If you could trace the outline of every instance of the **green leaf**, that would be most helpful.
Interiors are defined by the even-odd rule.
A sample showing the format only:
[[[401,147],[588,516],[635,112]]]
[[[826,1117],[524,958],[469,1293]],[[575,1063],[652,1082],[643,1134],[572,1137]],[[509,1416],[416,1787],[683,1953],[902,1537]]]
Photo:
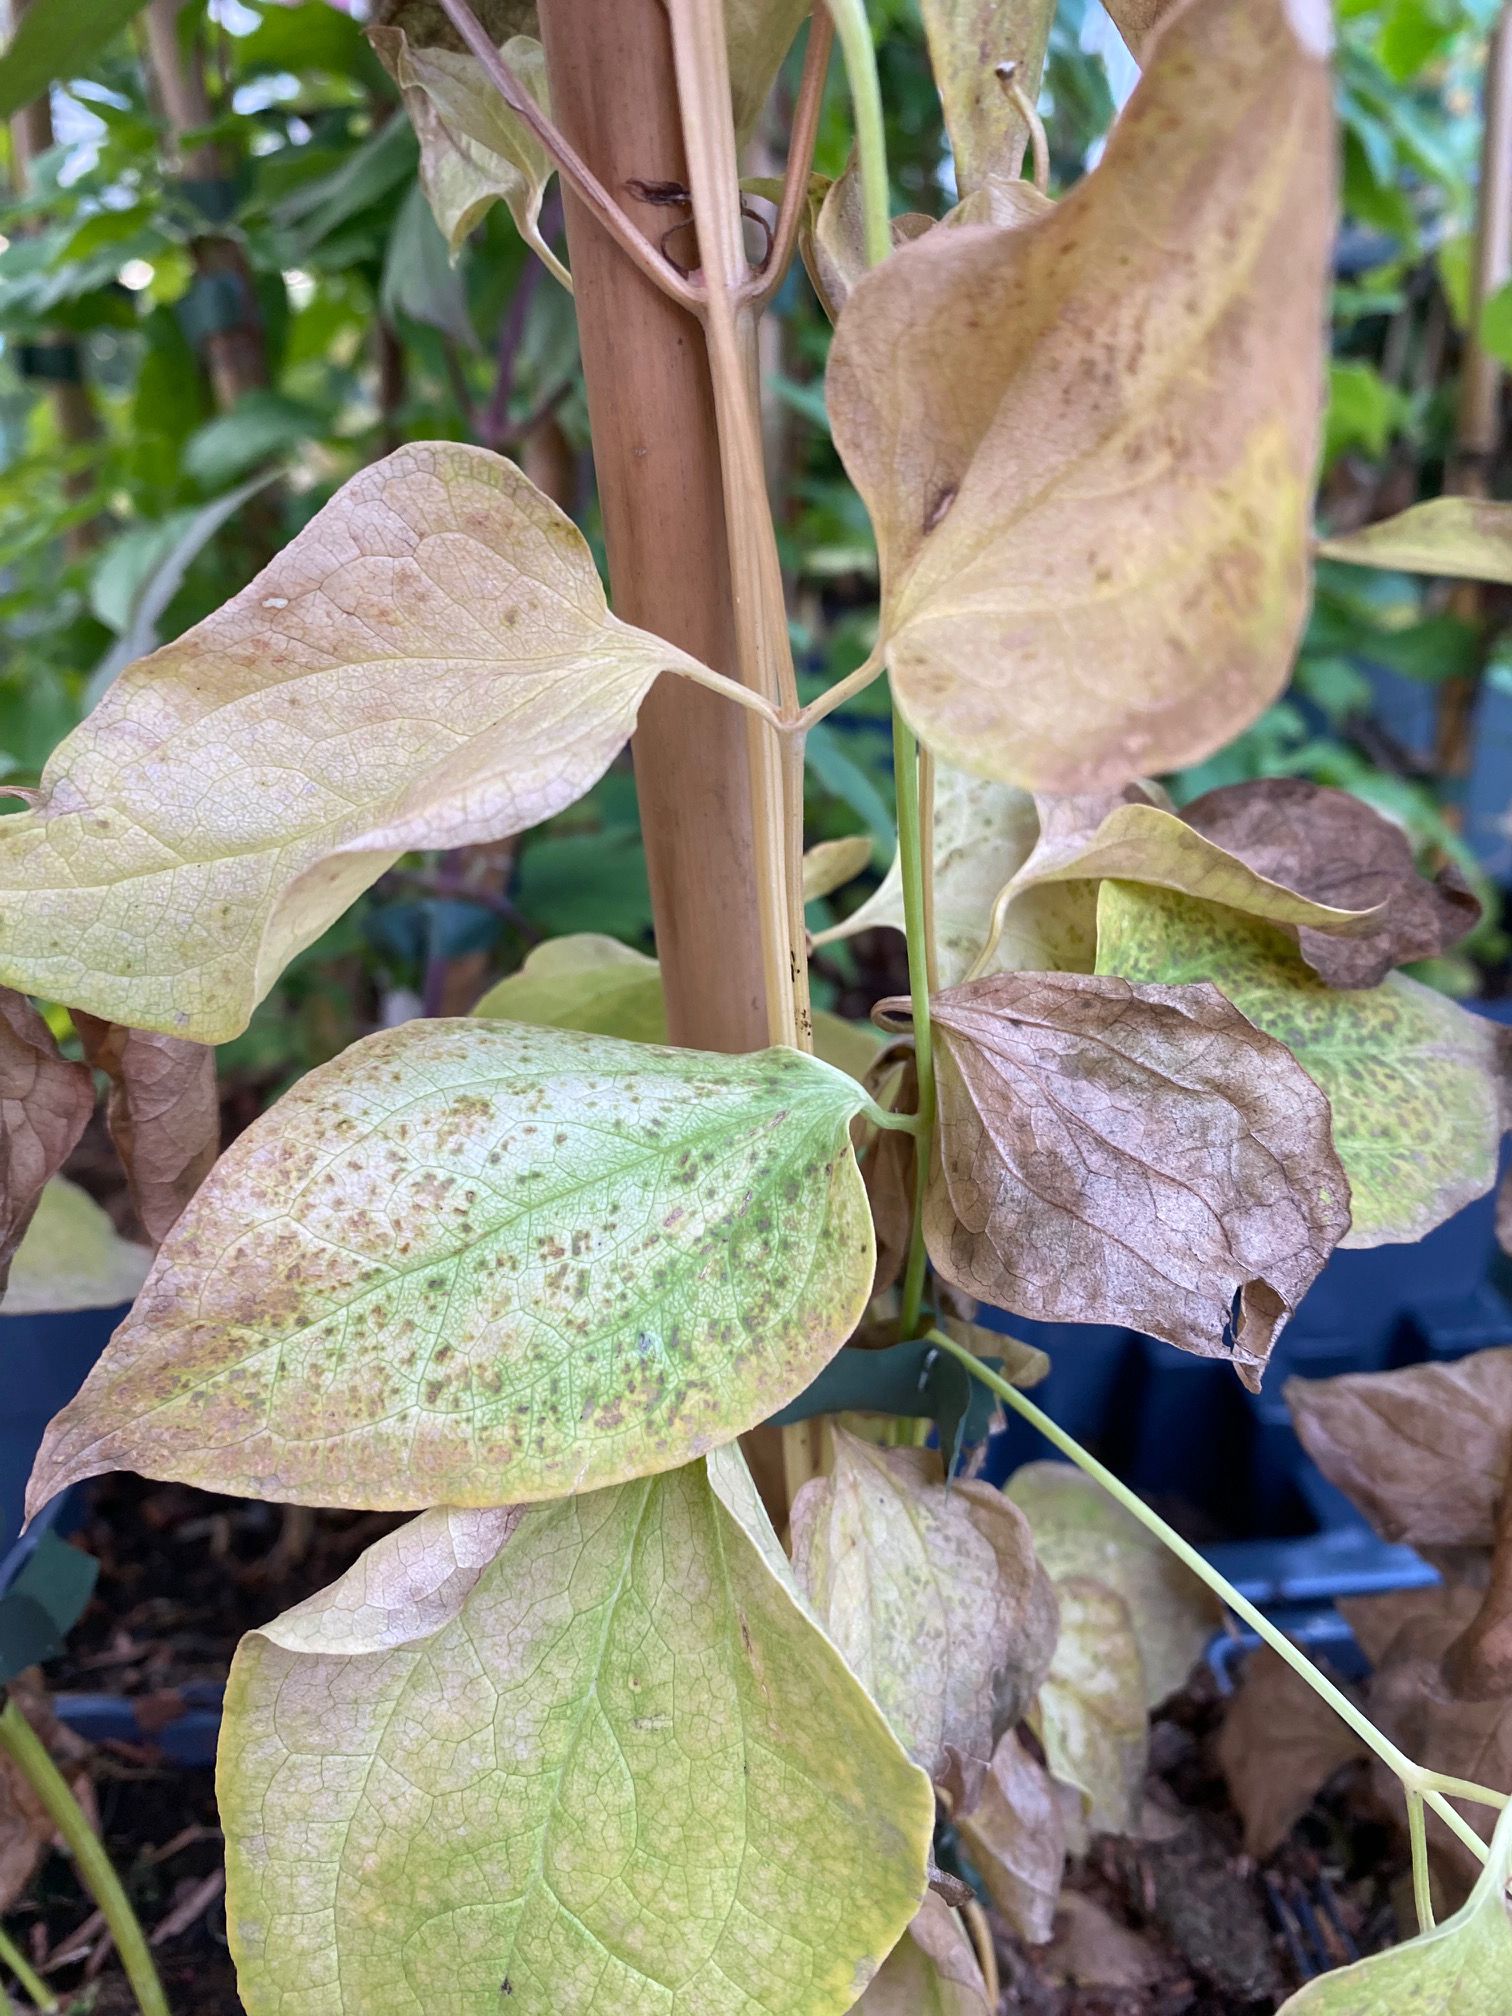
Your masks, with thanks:
[[[725,27],[733,113],[738,140],[745,141],[752,135],[784,59],[802,23],[810,11],[810,0],[724,0]]]
[[[439,443],[406,447],[355,476],[259,577],[216,614],[123,674],[45,766],[38,803],[0,820],[0,980],[127,1025],[216,1043],[238,1034],[281,970],[404,850],[494,840],[534,825],[582,795],[626,742],[642,696],[662,669],[693,665],[680,651],[611,617],[583,535],[509,463],[478,448]]]
[[[957,184],[964,198],[995,180],[1011,183],[1019,177],[1028,138],[1026,126],[996,73],[999,64],[1015,64],[1016,78],[1031,104],[1037,99],[1054,8],[1054,0],[952,0],[923,0],[922,10],[932,65],[955,158]]]
[[[1325,557],[1362,566],[1512,584],[1512,503],[1446,495],[1417,505],[1355,532],[1321,540],[1318,551]]]
[[[477,336],[469,316],[463,281],[449,263],[446,244],[418,183],[401,203],[386,245],[380,288],[380,306],[391,323],[405,318],[439,330],[466,351],[477,349]]]
[[[231,1673],[217,1778],[227,1849],[229,1935],[248,2016],[400,2016],[422,2009],[462,2016],[614,2016],[684,2009],[699,2016],[835,2016],[850,2008],[921,1903],[933,1814],[930,1788],[800,1603],[739,1456],[732,1451],[667,1475],[536,1508],[428,1514],[372,1548],[340,1582],[242,1643]]]
[[[131,1302],[139,1290],[152,1260],[148,1248],[120,1238],[105,1211],[80,1187],[62,1176],[54,1176],[43,1189],[35,1213],[15,1256],[2,1303],[5,1316],[113,1307]]]
[[[283,456],[323,431],[325,422],[315,408],[270,391],[255,391],[245,394],[233,409],[206,422],[192,435],[184,448],[184,469],[208,490],[221,490],[271,458]]]
[[[142,8],[146,0],[35,0],[22,17],[0,56],[0,118],[7,118],[43,95],[50,85],[95,64],[108,44]]]
[[[33,1479],[38,1504],[69,1480],[117,1467],[292,1502],[398,1509],[539,1499],[663,1470],[737,1436],[801,1392],[860,1322],[875,1266],[870,1216],[847,1130],[865,1095],[837,1070],[790,1050],[725,1057],[472,1018],[412,1022],[363,1041],[300,1082],[224,1154],[165,1241],[138,1304],[75,1400],[52,1424]]]
[[[1512,1868],[1512,1809],[1510,1805],[1501,1815],[1486,1863],[1465,1905],[1444,1923],[1408,1942],[1315,1979],[1286,2001],[1278,2016],[1504,2016],[1512,1973],[1512,1917],[1509,1913],[1507,1887]]]
[[[1494,1031],[1490,1025],[1401,974],[1376,987],[1335,991],[1316,978],[1284,935],[1258,919],[1150,887],[1109,881],[1100,886],[1098,970],[1141,983],[1213,982],[1260,1029],[1284,1043],[1330,1101],[1334,1144],[1352,1187],[1352,1228],[1341,1244],[1358,1247],[1415,1239],[1489,1188],[1495,1181],[1500,1125],[1494,1079]]]
[[[1376,460],[1382,457],[1406,417],[1407,403],[1401,391],[1385,382],[1373,366],[1357,361],[1335,361],[1330,364],[1324,459],[1326,466],[1348,451],[1359,451]]]

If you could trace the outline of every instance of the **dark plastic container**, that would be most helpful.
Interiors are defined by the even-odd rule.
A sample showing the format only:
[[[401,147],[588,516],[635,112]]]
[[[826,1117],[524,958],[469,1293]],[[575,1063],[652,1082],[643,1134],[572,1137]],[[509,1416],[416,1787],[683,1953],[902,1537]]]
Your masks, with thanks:
[[[6,1314],[0,1310],[0,1365],[4,1372],[5,1400],[0,1409],[0,1549],[11,1549],[20,1531],[27,1483],[47,1423],[77,1392],[128,1309],[124,1306],[40,1314]],[[0,1585],[7,1578],[0,1564]]]

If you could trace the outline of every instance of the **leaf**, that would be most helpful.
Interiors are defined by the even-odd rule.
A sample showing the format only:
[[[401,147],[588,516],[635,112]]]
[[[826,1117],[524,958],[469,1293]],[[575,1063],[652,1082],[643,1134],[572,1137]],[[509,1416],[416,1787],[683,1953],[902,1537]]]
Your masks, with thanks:
[[[855,2008],[855,2016],[994,2016],[973,1944],[957,1914],[931,1890],[902,1940],[898,1942]]]
[[[859,1157],[875,1234],[877,1252],[873,1296],[892,1288],[904,1271],[912,1235],[917,1163],[916,1138],[902,1130],[874,1127]],[[891,1111],[918,1110],[918,1073],[912,1049],[900,1043],[890,1045],[880,1053],[864,1081],[876,1102]]]
[[[1363,1744],[1306,1680],[1269,1648],[1261,1647],[1248,1658],[1239,1686],[1227,1705],[1215,1748],[1232,1799],[1244,1825],[1244,1852],[1258,1860],[1269,1858],[1312,1805],[1318,1793],[1344,1765],[1369,1755]]]
[[[1173,10],[1176,0],[1103,0],[1107,10],[1131,52],[1137,57],[1142,57],[1145,45],[1164,17]]]
[[[1253,1028],[1214,988],[1138,986],[1080,974],[1014,974],[978,981],[935,997],[941,1135],[924,1214],[930,1256],[943,1276],[976,1297],[1039,1320],[1118,1324],[1159,1336],[1191,1352],[1227,1358],[1254,1389],[1275,1337],[1348,1225],[1348,1187],[1330,1142],[1328,1102],[1282,1047]]]
[[[1146,1688],[1145,1707],[1153,1710],[1186,1684],[1210,1640],[1222,1627],[1225,1613],[1217,1598],[1151,1533],[1089,1477],[1066,1463],[1044,1460],[1020,1466],[1008,1483],[1007,1494],[1025,1515],[1033,1532],[1036,1553],[1055,1583],[1071,1576],[1097,1582],[1117,1594],[1126,1602],[1138,1644]]]
[[[61,1167],[84,1131],[94,1107],[93,1081],[86,1065],[64,1061],[43,1018],[24,996],[0,986],[0,1294],[4,1291],[9,1268],[48,1182]]]
[[[133,1301],[144,1280],[152,1258],[149,1249],[118,1237],[106,1212],[82,1188],[61,1176],[54,1176],[43,1189],[34,1215],[15,1256],[3,1300],[4,1316],[114,1307]]]
[[[531,950],[519,971],[490,988],[473,1011],[476,1015],[615,1036],[643,1043],[666,1044],[667,1023],[658,962],[606,936],[584,933],[545,942]],[[880,1040],[873,1030],[819,1010],[812,1016],[815,1051],[822,1060],[860,1080],[877,1056]]]
[[[46,93],[51,84],[79,74],[96,63],[108,43],[140,12],[146,0],[35,0],[18,21],[0,57],[0,118],[7,119]]]
[[[1013,64],[1018,82],[1031,103],[1037,99],[1054,10],[1054,0],[924,0],[922,9],[931,65],[941,99],[947,131],[954,154],[957,183],[964,197],[995,180],[1011,183],[1019,177],[1028,138],[1027,128],[998,74],[1000,65]]]
[[[784,59],[802,23],[810,12],[811,0],[724,0],[725,30],[736,139],[743,143],[753,134]]]
[[[412,1022],[369,1038],[304,1078],[229,1148],[166,1241],[136,1307],[77,1397],[52,1423],[33,1480],[38,1503],[72,1480],[118,1466],[252,1496],[312,1504],[398,1509],[543,1498],[666,1469],[740,1433],[800,1393],[857,1326],[873,1276],[872,1234],[847,1129],[863,1094],[831,1067],[786,1049],[728,1058],[471,1018]]]
[[[1399,514],[1353,532],[1323,539],[1317,548],[1321,557],[1361,566],[1512,584],[1512,503],[1446,495],[1413,506]]]
[[[1046,1769],[1032,1757],[1015,1731],[1003,1735],[994,1753],[980,1801],[968,1814],[955,1816],[965,1851],[985,1884],[993,1903],[1019,1938],[1032,1945],[1044,1944],[1052,1936],[1067,1848],[1065,1821],[1060,1797]]]
[[[521,1513],[467,1588],[456,1583],[449,1619],[426,1600],[402,1641],[402,1610],[381,1617],[368,1653],[352,1654],[375,1572],[366,1568],[355,1606],[341,1583],[298,1611],[291,1645],[282,1621],[244,1639],[232,1669],[217,1777],[227,1842],[229,1935],[249,2016],[300,2005],[305,2016],[358,2016],[444,2006],[454,2016],[598,2016],[681,2006],[707,2016],[823,2016],[848,2009],[920,1905],[933,1815],[927,1780],[907,1762],[878,1712],[801,1607],[737,1454]],[[438,1586],[491,1515],[435,1510],[373,1550],[408,1550],[402,1582],[434,1551]],[[316,1651],[324,1607],[337,1612],[336,1654]]]
[[[826,184],[821,177],[811,182],[804,224],[800,231],[800,251],[816,295],[832,323],[837,322],[845,303],[871,264],[867,252],[864,201],[858,154],[853,149],[840,176]],[[918,213],[905,213],[889,219],[890,242],[895,247],[919,237],[933,227],[934,219]]]
[[[379,292],[379,309],[386,321],[400,329],[407,319],[441,331],[464,353],[478,348],[462,277],[452,268],[442,232],[431,214],[422,187],[417,183],[407,194],[395,214],[385,250]]]
[[[1481,917],[1481,904],[1451,863],[1431,883],[1418,873],[1409,837],[1397,824],[1350,794],[1299,778],[1270,778],[1221,787],[1186,805],[1181,816],[1189,826],[1269,881],[1345,912],[1378,912],[1374,924],[1365,928],[1287,918],[1211,888],[1186,891],[1280,923],[1296,922],[1299,946],[1306,962],[1333,987],[1376,986],[1394,966],[1441,955],[1459,942]]]
[[[881,1448],[836,1427],[832,1473],[805,1483],[792,1504],[790,1538],[794,1571],[819,1620],[853,1672],[882,1710],[904,1747],[963,1810],[975,1805],[996,1743],[1004,1702],[1009,1723],[1019,1720],[1043,1677],[1055,1642],[1055,1607],[1020,1511],[990,1485],[946,1480],[938,1451]]]
[[[857,285],[835,334],[826,387],[837,447],[871,514],[883,567],[882,643],[905,716],[942,761],[1009,783],[1062,792],[1098,789],[1203,759],[1261,712],[1286,681],[1307,603],[1310,499],[1318,436],[1324,308],[1332,234],[1330,86],[1319,20],[1282,0],[1196,0],[1172,20],[1097,169],[1038,222],[1007,229],[963,226],[906,245]]]
[[[1146,1760],[1147,1728],[1144,1701],[1146,1686],[1132,1619],[1125,1600],[1098,1582],[1075,1576],[1054,1584],[1061,1626],[1050,1672],[1040,1694],[1035,1724],[1051,1774],[1080,1793],[1086,1822],[1094,1832],[1128,1833],[1134,1827]]]
[[[660,670],[693,661],[609,615],[588,547],[577,529],[508,462],[473,447],[437,443],[406,447],[357,474],[257,579],[216,614],[123,674],[46,765],[38,805],[0,820],[0,976],[106,1019],[208,1042],[238,1034],[280,971],[404,850],[498,839],[537,823],[584,793],[627,739],[640,701]]]
[[[80,1011],[73,1018],[88,1063],[112,1081],[105,1114],[111,1136],[126,1173],[133,1205],[153,1247],[159,1245],[217,1158],[220,1126],[214,1050],[202,1045],[101,1021]]]
[[[1494,1045],[1491,1027],[1442,996],[1398,974],[1376,988],[1337,991],[1318,980],[1279,931],[1254,918],[1147,887],[1105,881],[1099,892],[1099,969],[1139,983],[1212,981],[1256,1027],[1282,1042],[1326,1095],[1331,1106],[1333,1143],[1349,1179],[1353,1227],[1341,1243],[1354,1248],[1415,1239],[1490,1188],[1495,1179],[1500,1122],[1493,1076]]]
[[[870,835],[853,835],[817,843],[805,851],[803,858],[803,893],[806,904],[827,897],[862,873],[872,861],[873,843]]]
[[[1025,791],[972,776],[949,764],[939,764],[936,775],[934,831],[934,908],[937,959],[941,983],[950,987],[962,981],[986,943],[994,901],[1033,851],[1040,828],[1033,798]],[[990,970],[1090,970],[1095,953],[1095,898],[1089,889],[1049,889],[1028,891],[1010,910]],[[813,936],[817,947],[875,928],[904,929],[901,861],[897,856],[876,892],[840,923]]]
[[[1512,1973],[1512,1924],[1506,1892],[1512,1864],[1512,1809],[1502,1815],[1489,1857],[1465,1906],[1440,1925],[1401,1945],[1313,1979],[1286,2002],[1278,2016],[1500,2016],[1506,2006],[1507,1982]]]
[[[273,458],[283,459],[324,431],[325,421],[317,408],[269,390],[255,390],[245,393],[233,408],[205,422],[188,438],[183,451],[184,469],[203,487],[216,490],[237,481]],[[259,477],[259,487],[267,478],[266,474]]]

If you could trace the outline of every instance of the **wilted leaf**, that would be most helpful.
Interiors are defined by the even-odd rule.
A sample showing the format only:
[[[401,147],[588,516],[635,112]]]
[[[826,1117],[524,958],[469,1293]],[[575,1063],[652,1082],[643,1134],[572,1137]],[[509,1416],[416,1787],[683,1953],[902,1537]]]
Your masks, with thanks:
[[[996,1907],[1019,1937],[1033,1945],[1051,1938],[1067,1847],[1062,1800],[1044,1766],[1031,1756],[1015,1731],[1005,1733],[994,1753],[979,1803],[955,1820],[968,1856],[985,1884]]]
[[[1504,2016],[1512,1970],[1512,1924],[1506,1891],[1512,1864],[1512,1810],[1510,1806],[1501,1818],[1489,1857],[1466,1904],[1451,1918],[1406,1943],[1314,1979],[1286,2001],[1277,2016]]]
[[[54,1176],[44,1188],[32,1221],[17,1251],[2,1302],[5,1316],[113,1307],[130,1302],[140,1289],[152,1259],[149,1249],[118,1237],[108,1215],[86,1192],[62,1176]]]
[[[1330,922],[1316,928],[1211,888],[1186,891],[1280,923],[1297,922],[1299,947],[1306,962],[1335,988],[1376,986],[1394,966],[1437,956],[1457,943],[1478,922],[1482,906],[1451,864],[1431,882],[1418,874],[1411,844],[1402,829],[1351,794],[1296,778],[1273,778],[1221,787],[1188,804],[1181,815],[1189,826],[1272,882],[1343,911],[1379,911],[1372,926],[1342,928]]]
[[[1098,168],[1038,222],[1011,229],[962,226],[905,246],[859,283],[836,329],[826,389],[837,445],[871,513],[883,565],[882,635],[900,705],[940,758],[976,773],[1053,792],[1097,789],[1201,759],[1261,711],[1287,680],[1307,601],[1312,481],[1318,442],[1325,302],[1332,240],[1330,90],[1322,9],[1278,0],[1196,0],[1173,19]]]
[[[869,835],[853,835],[817,843],[803,855],[803,895],[806,903],[827,897],[862,873],[872,860],[873,841]]]
[[[873,1295],[892,1287],[904,1270],[911,1241],[917,1167],[916,1138],[902,1130],[874,1128],[859,1158],[872,1217],[877,1253]],[[892,1111],[916,1111],[918,1095],[917,1067],[910,1047],[896,1055],[891,1045],[875,1062],[866,1079],[867,1088],[877,1102]]]
[[[655,1044],[667,1042],[667,1022],[658,962],[604,935],[585,933],[547,941],[532,950],[518,972],[497,983],[477,1004],[474,1014]],[[876,1031],[821,1010],[813,1015],[814,1047],[820,1058],[860,1080],[876,1058],[880,1040]]]
[[[372,1573],[353,1605],[340,1584],[300,1610],[292,1649],[281,1621],[244,1639],[232,1669],[217,1777],[227,1851],[229,1934],[248,2015],[358,2016],[443,2007],[453,2016],[600,2016],[681,2005],[711,2016],[824,2016],[848,2009],[920,1905],[933,1814],[929,1788],[784,1579],[775,1540],[751,1529],[754,1495],[736,1454],[523,1512],[443,1620],[427,1602],[404,1642],[397,1613],[384,1614],[367,1653],[352,1655]],[[412,1527],[411,1555],[440,1554],[432,1583],[450,1581],[458,1514],[437,1510]],[[339,1609],[338,1655],[315,1652],[322,1604]]]
[[[975,777],[949,764],[939,764],[936,775],[934,830],[934,910],[937,959],[941,983],[951,987],[963,979],[987,941],[994,902],[1035,847],[1040,825],[1032,796],[1016,788]],[[990,970],[1090,970],[1095,952],[1095,896],[1090,889],[1074,887],[1028,890],[1010,909]],[[896,857],[876,892],[849,917],[813,938],[818,947],[875,928],[904,929],[901,864]]]
[[[1035,1723],[1052,1776],[1081,1793],[1086,1821],[1093,1831],[1126,1833],[1134,1829],[1147,1752],[1146,1683],[1129,1605],[1111,1589],[1083,1577],[1071,1577],[1054,1583],[1061,1625],[1050,1671],[1040,1693]]]
[[[1214,983],[1253,1025],[1283,1043],[1329,1099],[1334,1147],[1349,1179],[1352,1223],[1343,1245],[1357,1247],[1414,1240],[1492,1186],[1496,1173],[1501,1122],[1494,1076],[1496,1052],[1493,1027],[1405,976],[1392,974],[1380,987],[1342,991],[1324,985],[1280,932],[1257,919],[1151,887],[1105,881],[1099,891],[1098,969],[1140,983]]]
[[[1321,541],[1318,550],[1323,557],[1370,567],[1512,584],[1512,504],[1482,499],[1446,496],[1424,502],[1360,530]]]
[[[1014,64],[1017,80],[1031,104],[1037,99],[1055,0],[923,0],[923,15],[931,63],[954,156],[957,182],[964,197],[996,180],[1012,183],[1019,175],[1028,138],[1027,129],[998,74],[999,65]]]
[[[1348,1188],[1330,1143],[1328,1103],[1284,1049],[1253,1028],[1214,988],[1141,986],[1070,974],[1009,974],[946,991],[933,1002],[939,1054],[940,1142],[924,1213],[929,1252],[941,1274],[974,1296],[1040,1320],[1125,1324],[1204,1355],[1227,1357],[1254,1387],[1275,1336],[1348,1226]]]
[[[811,184],[805,221],[800,233],[800,251],[815,292],[831,322],[837,322],[853,288],[871,267],[866,247],[864,200],[857,153],[852,152],[841,175],[826,184],[820,177]],[[889,218],[890,241],[894,247],[911,241],[933,228],[933,218],[917,213],[906,213]]]
[[[138,1218],[154,1246],[159,1245],[216,1159],[221,1135],[214,1050],[198,1043],[101,1021],[80,1011],[73,1018],[89,1064],[109,1076],[111,1086],[106,1109],[109,1132],[122,1163]]]
[[[900,1940],[855,2008],[855,2016],[994,2016],[974,1947],[960,1919],[941,1898],[930,1891],[904,1938]]]
[[[0,986],[0,1292],[4,1291],[9,1267],[48,1183],[77,1143],[94,1109],[93,1081],[86,1065],[64,1061],[43,1018],[24,996]]]
[[[1154,1709],[1185,1684],[1225,1615],[1217,1598],[1171,1554],[1167,1547],[1095,1482],[1073,1466],[1048,1460],[1022,1465],[1011,1478],[1006,1491],[1028,1519],[1038,1556],[1054,1582],[1073,1576],[1100,1583],[1125,1599],[1138,1643],[1146,1688],[1145,1707]]]
[[[393,1509],[543,1498],[668,1468],[740,1433],[800,1393],[854,1329],[870,1292],[874,1256],[865,1196],[847,1131],[863,1095],[836,1070],[789,1050],[729,1058],[469,1018],[411,1022],[363,1041],[306,1077],[231,1146],[164,1244],[139,1301],[77,1398],[52,1423],[32,1481],[37,1504],[70,1481],[116,1467],[276,1500]]]
[[[1362,1742],[1308,1683],[1269,1648],[1261,1647],[1248,1659],[1239,1686],[1227,1705],[1215,1748],[1230,1794],[1244,1824],[1244,1848],[1249,1855],[1264,1860],[1278,1847],[1321,1790],[1342,1766],[1369,1755]]]
[[[835,1428],[833,1471],[802,1486],[792,1505],[790,1537],[795,1573],[827,1633],[883,1711],[909,1754],[966,1810],[975,1804],[999,1731],[996,1702],[1008,1698],[1017,1721],[1046,1671],[1054,1641],[1055,1606],[1035,1558],[1024,1516],[991,1486],[958,1481],[947,1486],[940,1456],[931,1450],[881,1448]]]
[[[216,614],[125,672],[46,765],[38,805],[0,820],[0,972],[11,982],[127,1025],[213,1042],[238,1034],[282,968],[404,850],[493,840],[536,824],[586,791],[628,737],[641,699],[661,669],[691,663],[679,651],[609,615],[589,548],[578,530],[506,460],[460,444],[415,444],[358,473],[255,580]]]

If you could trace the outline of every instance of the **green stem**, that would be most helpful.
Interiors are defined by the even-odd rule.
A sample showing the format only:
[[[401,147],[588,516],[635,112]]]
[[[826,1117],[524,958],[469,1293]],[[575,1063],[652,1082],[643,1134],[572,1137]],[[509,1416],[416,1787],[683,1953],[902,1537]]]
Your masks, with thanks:
[[[0,1963],[12,1973],[22,1990],[42,2016],[54,2016],[60,2007],[59,2000],[47,1983],[36,1973],[7,1933],[0,1926]]]
[[[105,1919],[142,2016],[169,2016],[168,2005],[143,1931],[108,1854],[46,1748],[13,1700],[7,1700],[0,1714],[0,1744],[29,1783],[75,1861],[81,1879]]]
[[[911,1235],[900,1302],[901,1338],[908,1339],[916,1333],[922,1313],[927,1257],[924,1234],[924,1207],[936,1113],[936,1088],[928,978],[927,927],[919,787],[918,744],[894,700],[893,739],[899,847],[918,1088],[915,1182]]]
[[[1436,1922],[1433,1910],[1423,1795],[1410,1787],[1406,1793],[1415,1910],[1420,1934],[1432,1930]]]
[[[883,111],[874,47],[863,0],[827,0],[842,53],[851,98],[862,190],[865,253],[868,266],[880,264],[891,252],[890,209]]]
[[[1487,1845],[1445,1798],[1438,1775],[1417,1765],[1377,1730],[1369,1718],[1302,1653],[1267,1617],[1135,1493],[1020,1392],[942,1331],[930,1330],[929,1341],[949,1353],[1026,1420],[1059,1451],[1102,1486],[1129,1513],[1158,1538],[1332,1708],[1360,1740],[1393,1772],[1408,1793],[1416,1793],[1482,1863],[1487,1859]],[[1504,1796],[1457,1779],[1450,1781],[1457,1795],[1496,1805],[1506,1804]]]

